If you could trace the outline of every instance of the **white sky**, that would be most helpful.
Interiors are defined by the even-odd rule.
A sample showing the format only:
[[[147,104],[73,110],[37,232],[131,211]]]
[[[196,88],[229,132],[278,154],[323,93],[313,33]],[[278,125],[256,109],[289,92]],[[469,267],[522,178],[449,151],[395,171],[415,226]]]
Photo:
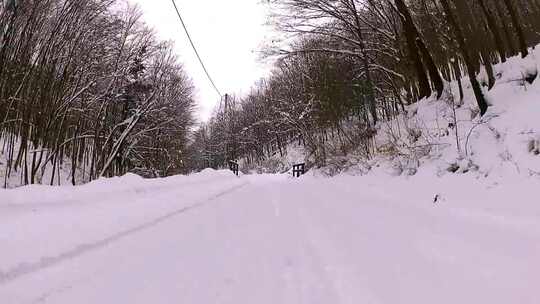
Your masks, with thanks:
[[[265,25],[267,12],[265,6],[260,4],[258,0],[175,0],[195,44],[205,64],[216,84],[222,93],[237,94],[246,93],[253,84],[268,73],[268,66],[259,61],[259,51],[261,46],[271,34],[270,28]],[[201,120],[207,120],[215,106],[219,101],[219,97],[207,79],[193,51],[183,30],[170,0],[131,0],[142,8],[145,22],[156,30],[160,39],[175,41],[176,50],[189,75],[193,79],[196,89],[196,99],[199,105],[199,111],[198,115]]]

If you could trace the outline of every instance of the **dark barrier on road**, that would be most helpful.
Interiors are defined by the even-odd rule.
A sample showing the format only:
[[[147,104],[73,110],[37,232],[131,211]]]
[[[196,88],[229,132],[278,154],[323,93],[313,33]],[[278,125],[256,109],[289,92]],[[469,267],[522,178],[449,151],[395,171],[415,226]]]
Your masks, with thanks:
[[[305,174],[305,163],[303,163],[299,164],[293,165],[293,176],[295,177],[299,177],[304,174]]]
[[[236,175],[238,176],[239,174],[239,167],[238,163],[233,161],[229,161],[229,167],[232,172]]]

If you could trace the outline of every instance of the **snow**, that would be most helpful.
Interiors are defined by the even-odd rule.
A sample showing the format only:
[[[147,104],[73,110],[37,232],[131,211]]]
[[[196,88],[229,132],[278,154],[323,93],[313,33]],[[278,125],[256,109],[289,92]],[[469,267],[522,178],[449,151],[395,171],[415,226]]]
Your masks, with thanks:
[[[527,58],[513,57],[493,67],[496,79],[495,86],[490,90],[483,86],[485,96],[490,105],[487,113],[481,117],[468,77],[463,77],[464,100],[460,101],[457,81],[446,83],[446,89],[440,101],[433,96],[426,98],[406,107],[406,111],[390,121],[378,122],[375,143],[374,159],[366,160],[362,145],[358,151],[342,156],[338,138],[331,138],[325,143],[327,152],[326,167],[317,169],[321,175],[349,174],[354,175],[369,175],[375,169],[383,167],[388,175],[406,176],[424,173],[436,177],[452,174],[472,174],[489,182],[504,182],[515,177],[540,177],[540,85],[540,81],[527,82],[527,78],[537,74],[540,63],[540,46],[532,50]],[[260,163],[254,172],[286,172],[294,164],[303,162],[310,165],[316,163],[309,151],[295,140],[287,144],[283,157],[276,153]],[[484,68],[478,76],[479,81],[487,85],[488,79]],[[354,126],[344,124],[344,128],[351,134],[357,132]],[[241,167],[246,167],[241,159]]]
[[[355,303],[536,303],[540,300],[536,284],[540,279],[540,204],[531,194],[539,185],[537,180],[524,178],[513,183],[489,184],[470,175],[451,175],[438,178],[421,174],[407,178],[389,176],[381,169],[361,177],[343,175],[335,178],[323,178],[309,174],[297,180],[284,175],[245,175],[239,178],[229,172],[209,170],[190,176],[146,180],[130,175],[121,178],[105,179],[80,187],[29,187],[0,191],[0,297],[2,303]]]
[[[380,123],[376,141],[379,155],[366,166],[370,168],[385,167],[389,175],[405,175],[426,174],[434,177],[455,174],[473,174],[476,178],[485,179],[486,183],[511,181],[515,178],[540,176],[540,159],[538,147],[540,140],[540,81],[535,81],[531,84],[527,82],[526,78],[537,74],[540,63],[540,51],[536,47],[527,58],[512,57],[506,62],[495,65],[496,85],[489,91],[484,86],[484,93],[490,105],[487,113],[481,118],[468,78],[463,79],[465,99],[460,103],[457,82],[447,83],[447,89],[441,101],[431,97],[407,107],[407,112],[388,122]],[[487,82],[485,71],[479,75],[480,82]],[[366,164],[359,164],[360,172],[365,172]],[[354,168],[347,169],[354,172]]]
[[[293,165],[306,162],[306,156],[308,153],[307,149],[301,144],[299,143],[298,139],[294,139],[285,145],[282,156],[277,149],[270,155],[266,156],[263,160],[256,163],[248,164],[247,159],[242,157],[238,162],[241,169],[252,174],[271,173],[280,173],[289,172],[292,176],[292,167]]]
[[[471,90],[466,81],[464,104],[456,108],[447,94],[444,101],[425,99],[409,107],[406,114],[379,126],[377,141],[378,157],[332,178],[323,177],[324,170],[312,170],[298,180],[287,174],[240,175],[208,169],[196,174],[158,179],[144,179],[134,175],[98,180],[83,186],[71,187],[30,186],[0,191],[0,304],[34,303],[77,304],[92,303],[266,303],[270,304],[363,303],[385,304],[408,303],[501,303],[540,304],[540,201],[538,191],[540,184],[540,81],[529,84],[520,79],[536,72],[540,63],[538,47],[526,60],[513,58],[495,67],[498,83],[486,94],[492,106],[483,118],[478,117]],[[275,156],[271,163],[287,164],[304,160],[305,151],[294,146],[284,159]],[[457,96],[455,82],[448,87]]]

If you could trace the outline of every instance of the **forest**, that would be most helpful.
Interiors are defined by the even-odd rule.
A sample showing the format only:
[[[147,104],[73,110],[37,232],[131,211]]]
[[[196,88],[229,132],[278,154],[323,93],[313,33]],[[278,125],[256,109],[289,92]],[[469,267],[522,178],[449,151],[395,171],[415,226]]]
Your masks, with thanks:
[[[296,141],[304,145],[314,167],[325,166],[331,155],[346,156],[354,150],[367,160],[379,152],[373,142],[381,124],[392,119],[406,111],[407,107],[425,98],[434,98],[458,108],[463,104],[465,86],[472,89],[476,103],[472,116],[482,117],[490,107],[485,95],[494,85],[498,77],[492,66],[515,56],[527,57],[530,49],[540,42],[540,1],[536,0],[267,0],[267,4],[272,8],[271,22],[285,37],[265,48],[265,56],[276,58],[272,74],[255,85],[247,96],[225,96],[211,120],[195,132],[190,162],[193,168],[222,167],[230,160],[243,159],[248,169],[272,155],[287,154],[287,145]],[[535,71],[521,77],[521,81],[533,82],[537,76]],[[459,94],[451,93],[448,87],[449,82],[458,82]]]
[[[8,180],[17,179],[21,185],[40,183],[54,185],[68,178],[74,185],[105,177],[119,176],[131,172],[146,177],[160,177],[212,168],[224,168],[230,160],[243,159],[246,170],[273,155],[285,155],[290,142],[298,142],[304,146],[311,161],[310,166],[324,167],[330,157],[337,155],[345,157],[353,152],[368,160],[379,152],[373,141],[381,125],[407,111],[407,107],[425,98],[435,98],[458,107],[463,103],[465,88],[472,88],[476,104],[473,115],[482,117],[490,106],[484,95],[494,86],[498,76],[492,66],[518,55],[526,59],[530,49],[540,42],[540,0],[267,0],[263,3],[271,8],[270,22],[280,34],[280,40],[269,41],[263,49],[264,57],[274,62],[271,74],[258,82],[244,95],[225,95],[208,122],[197,124],[195,117],[194,85],[173,51],[172,43],[158,40],[153,30],[142,21],[142,13],[135,7],[118,0],[9,0],[1,3],[0,19],[0,156],[1,186],[8,187]],[[447,87],[450,82],[458,82],[459,92],[456,97]],[[522,81],[533,82],[537,74],[522,75]]]
[[[39,183],[55,185],[68,178],[76,184],[102,177],[116,176],[131,172],[150,177],[163,176],[181,173],[185,168],[182,161],[190,130],[194,122],[193,111],[195,106],[192,83],[173,51],[171,42],[159,41],[153,31],[141,21],[142,14],[136,7],[114,0],[12,0],[3,2],[0,18],[0,140],[0,155],[5,154],[5,163],[0,163],[3,176],[2,184],[6,186],[9,179],[19,179],[21,185]]]

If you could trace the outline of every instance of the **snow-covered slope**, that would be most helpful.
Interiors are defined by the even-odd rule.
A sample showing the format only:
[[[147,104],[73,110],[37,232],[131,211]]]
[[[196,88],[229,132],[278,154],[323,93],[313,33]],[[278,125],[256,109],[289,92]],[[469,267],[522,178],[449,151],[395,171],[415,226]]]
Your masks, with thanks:
[[[503,184],[487,184],[471,175],[449,175],[438,178],[420,173],[407,179],[389,176],[384,171],[361,177],[343,176],[332,178],[307,176],[294,180],[284,175],[246,175],[239,178],[228,172],[207,170],[196,175],[152,180],[144,180],[133,176],[97,181],[81,187],[50,187],[34,186],[0,191],[0,303],[5,304],[34,303],[72,304],[97,303],[266,303],[271,304],[356,303],[444,303],[537,304],[540,300],[537,285],[540,279],[540,205],[534,194],[540,185],[537,180],[525,177]]]
[[[346,155],[328,155],[327,166],[314,171],[328,175],[346,173],[354,175],[377,174],[381,169],[390,176],[409,176],[417,174],[427,174],[435,177],[465,173],[490,182],[523,177],[540,178],[540,76],[531,85],[525,79],[537,74],[540,66],[540,46],[532,50],[527,58],[514,57],[494,66],[496,81],[495,86],[490,90],[483,86],[484,93],[491,106],[484,116],[480,118],[478,107],[468,77],[463,77],[464,99],[460,101],[457,81],[448,82],[442,98],[438,100],[433,96],[406,107],[406,111],[391,121],[382,121],[378,123],[373,158],[367,161],[363,151]],[[294,163],[303,162],[314,163],[309,158],[307,150],[293,142],[287,146],[287,155],[281,157],[277,154],[260,164],[259,172],[284,172]],[[328,151],[340,150],[333,147],[340,146],[330,139],[327,144]],[[486,74],[483,70],[478,77],[481,83],[488,83]]]
[[[377,140],[381,154],[374,162],[376,166],[390,167],[388,173],[410,175],[422,171],[428,171],[438,176],[456,173],[470,173],[480,178],[507,179],[517,176],[540,178],[540,168],[540,79],[529,84],[524,78],[537,74],[540,63],[540,54],[538,48],[525,59],[514,57],[494,67],[497,81],[494,87],[489,91],[484,87],[484,92],[491,106],[484,116],[480,117],[470,84],[466,78],[463,79],[465,95],[464,101],[460,101],[457,83],[452,82],[441,100],[425,99],[409,107],[407,113],[390,122],[381,124]],[[480,80],[487,82],[485,74],[480,74]]]

